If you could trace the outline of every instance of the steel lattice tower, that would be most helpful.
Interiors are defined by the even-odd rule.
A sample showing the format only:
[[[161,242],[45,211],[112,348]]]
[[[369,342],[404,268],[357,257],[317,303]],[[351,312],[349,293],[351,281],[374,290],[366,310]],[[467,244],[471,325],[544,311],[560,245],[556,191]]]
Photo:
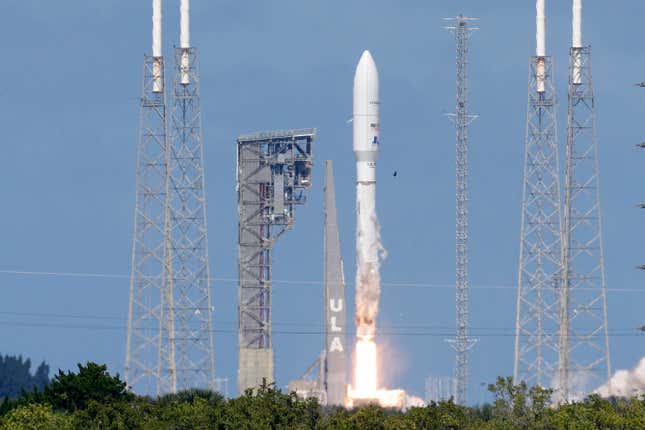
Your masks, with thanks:
[[[570,52],[566,160],[565,209],[563,238],[564,244],[563,290],[561,312],[561,345],[562,355],[559,365],[560,399],[566,401],[580,397],[611,378],[605,277],[599,188],[598,153],[595,125],[595,98],[592,78],[591,51],[590,47],[573,47]]]
[[[454,120],[456,127],[456,338],[449,341],[456,352],[455,375],[455,401],[459,404],[465,404],[467,400],[468,372],[468,352],[476,341],[468,337],[468,126],[476,116],[468,114],[468,40],[471,32],[479,28],[468,26],[469,22],[478,20],[478,18],[468,18],[460,15],[456,18],[445,19],[451,21],[455,24],[447,28],[454,33],[456,41],[456,73],[457,81],[456,112],[449,116]]]
[[[562,248],[560,173],[558,150],[556,108],[552,58],[547,56],[530,57],[528,96],[528,108],[526,132],[518,288],[514,362],[514,380],[523,381],[530,385],[550,386],[556,376],[559,357],[558,335],[559,329],[559,310],[561,286]]]
[[[164,59],[160,56],[152,57],[146,56],[144,60],[143,90],[140,105],[140,138],[138,147],[135,216],[126,354],[125,377],[129,385],[143,393],[160,393],[176,391],[176,375],[174,341],[174,311],[172,283],[168,275],[171,266],[169,234],[170,229],[168,179],[170,162],[166,126],[166,109],[164,67]]]
[[[273,382],[274,376],[271,321],[272,317],[271,292],[272,280],[272,249],[277,240],[294,226],[296,207],[306,202],[305,190],[310,187],[315,129],[304,129],[261,133],[237,137],[237,180],[239,235],[238,240],[239,258],[238,262],[239,280],[238,307],[239,333],[238,389],[241,394],[247,389],[256,387],[264,381]]]
[[[169,174],[169,198],[171,261],[169,278],[174,292],[175,340],[175,355],[178,389],[199,388],[215,389],[214,349],[213,342],[213,310],[211,302],[207,231],[205,185],[203,151],[199,64],[198,50],[194,48],[176,48],[174,52],[175,64],[173,81],[169,154],[170,169]]]

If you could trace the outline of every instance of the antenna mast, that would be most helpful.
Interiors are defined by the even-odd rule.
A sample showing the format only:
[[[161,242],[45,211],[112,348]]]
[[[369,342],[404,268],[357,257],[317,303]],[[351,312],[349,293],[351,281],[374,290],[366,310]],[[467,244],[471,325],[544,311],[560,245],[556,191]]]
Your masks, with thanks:
[[[456,127],[456,313],[457,337],[449,341],[456,353],[455,376],[456,390],[456,403],[465,404],[467,400],[468,372],[468,352],[476,341],[468,336],[468,125],[477,117],[468,113],[468,41],[471,32],[479,28],[469,26],[470,22],[479,20],[476,18],[468,18],[460,15],[455,18],[446,19],[454,24],[449,27],[445,27],[454,33],[456,40],[456,69],[457,83],[456,112],[449,116],[454,120]]]

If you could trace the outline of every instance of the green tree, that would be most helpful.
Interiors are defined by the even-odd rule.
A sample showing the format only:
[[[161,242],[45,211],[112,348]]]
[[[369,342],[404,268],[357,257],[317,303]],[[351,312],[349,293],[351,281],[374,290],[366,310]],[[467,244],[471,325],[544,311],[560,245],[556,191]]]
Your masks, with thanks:
[[[495,398],[492,409],[492,416],[495,423],[500,429],[540,429],[545,427],[548,413],[550,413],[549,406],[551,402],[552,390],[539,387],[533,387],[529,389],[523,380],[518,386],[513,383],[513,378],[509,377],[505,378],[499,377],[495,384],[490,384],[488,388]]]
[[[265,380],[259,388],[246,390],[242,396],[228,401],[222,419],[222,428],[240,430],[289,430],[314,429],[320,417],[320,407],[315,399],[300,401],[294,393],[285,394],[275,388],[275,384],[267,384]]]
[[[55,413],[50,405],[32,404],[28,404],[17,408],[12,411],[5,417],[1,420],[0,430],[68,430],[72,429],[70,417],[61,413]]]
[[[40,390],[49,382],[49,367],[44,361],[39,365],[33,375],[31,373],[31,360],[27,359],[25,360],[20,356],[6,356],[0,355],[0,398],[16,399],[23,390],[31,391],[36,390]]]
[[[85,409],[91,401],[103,403],[109,403],[113,401],[131,400],[135,397],[127,389],[127,384],[119,379],[119,375],[112,376],[108,373],[105,365],[88,362],[85,366],[78,364],[78,372],[63,372],[61,369],[51,382],[40,392],[34,393],[31,397],[32,401],[51,404],[55,409],[73,412],[79,409]]]

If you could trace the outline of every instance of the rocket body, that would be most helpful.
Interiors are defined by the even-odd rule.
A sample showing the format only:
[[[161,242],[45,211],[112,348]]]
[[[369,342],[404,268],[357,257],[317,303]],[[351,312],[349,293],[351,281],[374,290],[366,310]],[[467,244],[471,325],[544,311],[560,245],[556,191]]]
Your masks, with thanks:
[[[356,69],[354,80],[353,105],[353,149],[355,154],[357,166],[357,184],[375,184],[376,180],[375,174],[379,148],[379,78],[375,63],[369,51],[364,51]]]
[[[363,339],[373,339],[375,332],[375,319],[378,309],[380,290],[379,261],[381,250],[378,222],[376,215],[376,163],[379,151],[379,133],[380,129],[379,116],[379,79],[375,63],[369,51],[364,51],[355,72],[353,97],[353,148],[356,160],[356,212],[357,216],[356,237],[356,257],[357,261],[356,284],[356,324],[358,336]]]

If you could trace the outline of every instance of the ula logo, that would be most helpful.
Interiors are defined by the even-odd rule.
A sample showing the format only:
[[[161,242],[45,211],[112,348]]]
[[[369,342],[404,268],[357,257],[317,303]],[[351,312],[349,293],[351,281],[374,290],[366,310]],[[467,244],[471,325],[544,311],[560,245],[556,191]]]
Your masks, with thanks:
[[[379,145],[379,143],[378,136],[374,136],[373,139],[372,144],[375,145]]]

